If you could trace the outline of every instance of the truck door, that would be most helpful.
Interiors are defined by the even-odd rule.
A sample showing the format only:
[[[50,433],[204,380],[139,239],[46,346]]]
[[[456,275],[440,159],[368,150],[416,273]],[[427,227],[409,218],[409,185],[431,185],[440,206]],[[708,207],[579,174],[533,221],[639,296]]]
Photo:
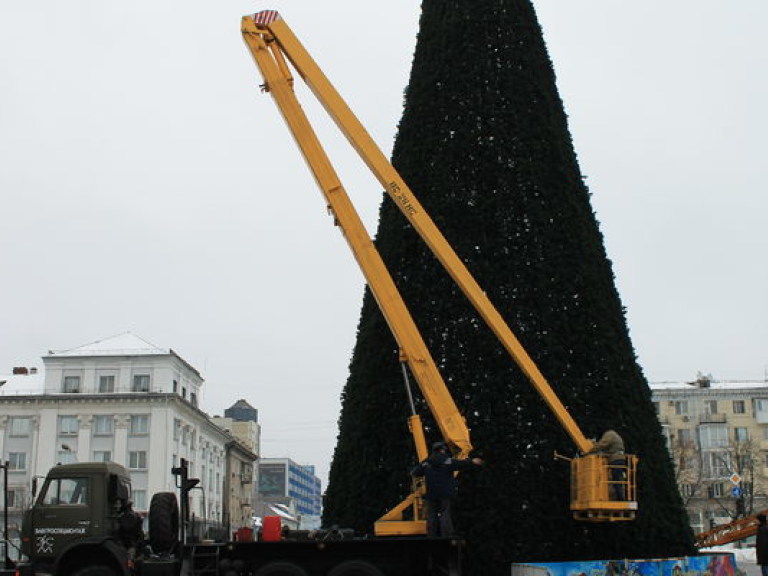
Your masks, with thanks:
[[[42,562],[52,561],[72,543],[98,533],[100,529],[98,517],[94,518],[94,508],[99,509],[95,506],[92,490],[92,478],[85,476],[51,478],[47,481],[31,513],[32,523],[32,553],[35,559]]]

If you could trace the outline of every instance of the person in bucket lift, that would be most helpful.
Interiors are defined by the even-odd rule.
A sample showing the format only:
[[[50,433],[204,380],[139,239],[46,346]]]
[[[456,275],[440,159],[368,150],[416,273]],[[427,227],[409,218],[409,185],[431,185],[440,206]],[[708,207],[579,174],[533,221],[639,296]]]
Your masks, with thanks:
[[[606,456],[609,467],[610,475],[610,482],[609,493],[612,500],[625,500],[626,462],[623,439],[615,430],[609,429],[605,431],[587,454],[599,453]]]

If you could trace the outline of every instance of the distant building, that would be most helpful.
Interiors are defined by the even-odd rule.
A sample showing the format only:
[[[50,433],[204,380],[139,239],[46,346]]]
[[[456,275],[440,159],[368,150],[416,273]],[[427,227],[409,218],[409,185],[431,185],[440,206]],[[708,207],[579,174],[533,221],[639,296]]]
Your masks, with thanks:
[[[0,389],[0,457],[9,462],[10,513],[14,524],[29,504],[29,487],[34,476],[43,475],[55,464],[81,461],[110,460],[126,466],[132,474],[134,508],[146,512],[152,493],[177,490],[170,470],[184,458],[189,462],[190,476],[201,478],[200,488],[192,491],[191,512],[197,521],[228,531],[232,512],[224,485],[232,472],[246,481],[248,496],[239,502],[252,506],[253,466],[257,451],[244,445],[234,435],[219,427],[197,406],[204,380],[198,371],[171,349],[162,349],[131,333],[127,333],[68,350],[50,352],[43,358],[45,377],[28,370],[5,377]],[[243,517],[238,509],[237,524]]]
[[[238,450],[229,450],[224,491],[229,499],[228,509],[230,513],[229,522],[235,528],[252,526],[252,518],[255,513],[255,504],[257,497],[257,468],[255,464],[260,452],[260,426],[258,422],[258,411],[245,400],[241,399],[224,412],[225,417],[214,416],[212,420],[216,425],[230,433],[237,441]]]
[[[651,383],[654,404],[675,466],[676,480],[693,529],[697,533],[768,508],[768,381],[724,382],[713,380],[711,376],[699,375],[695,381],[684,383],[677,382]]]
[[[229,408],[224,411],[224,416],[238,422],[249,422],[258,423],[258,410],[253,407],[244,399],[240,399]]]
[[[297,523],[301,529],[315,529],[320,527],[322,504],[321,481],[315,474],[314,466],[298,464],[290,459],[284,458],[264,458],[259,461],[258,469],[259,516],[276,515],[282,516],[285,524]],[[294,513],[295,517],[288,517],[285,507]]]

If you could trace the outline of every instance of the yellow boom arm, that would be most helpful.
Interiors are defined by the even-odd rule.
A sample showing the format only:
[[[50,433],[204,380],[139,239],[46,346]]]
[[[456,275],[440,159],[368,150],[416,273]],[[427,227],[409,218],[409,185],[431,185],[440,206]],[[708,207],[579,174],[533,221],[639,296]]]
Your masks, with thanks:
[[[272,95],[342,231],[395,338],[445,439],[458,457],[466,457],[471,449],[468,430],[395,284],[351,202],[301,106],[293,89],[293,79],[288,60],[386,191],[476,309],[541,396],[582,453],[588,452],[594,444],[584,435],[502,317],[397,172],[285,22],[276,11],[264,11],[242,19],[242,33],[264,80],[263,89]],[[378,533],[422,533],[423,521],[414,529],[399,524],[389,532],[378,523],[376,528]],[[420,460],[427,455],[422,435],[414,430]],[[411,501],[406,501],[394,510],[397,517]],[[411,427],[421,428],[417,417],[413,415]]]

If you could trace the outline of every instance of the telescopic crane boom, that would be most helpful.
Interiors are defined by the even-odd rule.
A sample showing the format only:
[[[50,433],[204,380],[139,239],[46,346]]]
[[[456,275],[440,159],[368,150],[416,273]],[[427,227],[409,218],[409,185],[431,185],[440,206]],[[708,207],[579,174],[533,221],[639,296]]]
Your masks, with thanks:
[[[611,501],[609,497],[609,466],[604,456],[589,453],[594,443],[586,438],[529,355],[399,174],[385,156],[277,11],[263,11],[242,19],[242,33],[264,81],[263,90],[271,94],[303,155],[338,225],[341,229],[401,350],[401,357],[408,365],[445,439],[457,457],[467,457],[472,448],[468,430],[394,282],[354,207],[294,92],[290,63],[385,190],[472,304],[544,400],[584,457],[572,459],[572,510],[577,519],[597,521],[632,520],[637,506],[635,495],[636,456],[628,455],[624,481],[625,501]],[[420,498],[422,489],[418,487],[413,493],[376,523],[376,534],[423,534],[426,530]],[[420,418],[414,412],[409,421],[419,459],[427,457],[426,444]],[[404,510],[414,508],[413,520],[404,520]]]

